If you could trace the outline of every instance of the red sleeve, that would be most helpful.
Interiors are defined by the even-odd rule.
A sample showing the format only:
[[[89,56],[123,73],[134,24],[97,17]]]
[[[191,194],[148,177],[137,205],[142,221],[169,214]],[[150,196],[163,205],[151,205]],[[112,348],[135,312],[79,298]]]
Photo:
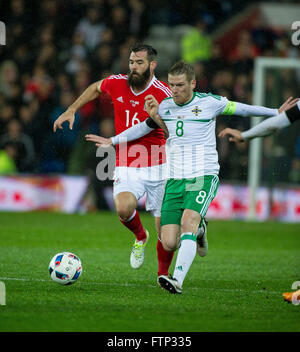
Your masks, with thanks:
[[[119,74],[117,75],[111,75],[104,79],[101,84],[100,88],[101,92],[103,92],[108,93],[113,99],[118,93],[118,92],[120,85],[121,80],[127,80],[127,75]]]
[[[110,76],[106,78],[102,81],[100,88],[101,92],[105,93],[109,93],[107,94],[112,95],[112,85],[113,79],[110,78],[113,76]]]

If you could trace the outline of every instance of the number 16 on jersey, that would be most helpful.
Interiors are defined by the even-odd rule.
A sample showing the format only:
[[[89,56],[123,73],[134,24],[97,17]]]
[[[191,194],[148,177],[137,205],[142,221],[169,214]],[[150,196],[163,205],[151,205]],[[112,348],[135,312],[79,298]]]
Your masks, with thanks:
[[[125,110],[126,114],[126,127],[130,127],[134,125],[140,123],[140,121],[137,117],[138,113],[136,111],[134,114],[132,118],[131,119],[131,126],[130,125],[130,112],[129,110]]]

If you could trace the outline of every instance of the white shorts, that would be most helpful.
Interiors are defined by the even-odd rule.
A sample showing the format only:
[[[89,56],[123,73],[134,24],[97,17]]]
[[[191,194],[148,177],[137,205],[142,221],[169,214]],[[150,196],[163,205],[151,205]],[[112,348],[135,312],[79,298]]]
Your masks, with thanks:
[[[133,194],[137,200],[141,199],[146,193],[146,210],[152,212],[153,216],[160,217],[161,213],[161,207],[165,189],[166,181],[165,179],[158,179],[156,176],[153,180],[147,176],[149,169],[157,168],[155,167],[141,168],[138,169],[130,167],[116,167],[114,176],[113,193],[114,199],[116,195],[122,192],[129,192]]]

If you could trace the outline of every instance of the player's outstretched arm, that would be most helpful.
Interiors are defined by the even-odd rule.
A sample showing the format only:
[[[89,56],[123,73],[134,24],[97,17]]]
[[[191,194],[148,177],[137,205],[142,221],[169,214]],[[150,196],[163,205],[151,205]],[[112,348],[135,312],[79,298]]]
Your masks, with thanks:
[[[97,147],[108,147],[112,145],[112,138],[107,138],[100,136],[92,134],[89,134],[85,136],[86,141],[94,142]]]
[[[131,127],[119,134],[115,136],[109,138],[105,138],[97,135],[89,134],[85,136],[86,140],[95,143],[97,147],[106,147],[112,145],[116,145],[121,143],[128,142],[135,140],[144,136],[152,131],[153,129],[159,126],[152,126],[153,122],[150,118],[140,123],[135,125]]]
[[[278,130],[289,126],[293,123],[300,120],[300,101],[298,98],[293,100],[291,96],[280,108],[282,111],[278,116],[274,116],[263,121],[250,129],[246,131],[242,132],[236,129],[226,128],[220,132],[218,136],[222,138],[229,136],[229,141],[238,142],[249,140],[259,137],[264,137],[272,134]],[[289,109],[286,108],[289,107]]]
[[[289,97],[280,107],[279,109],[275,109],[269,108],[262,106],[250,105],[242,103],[229,101],[222,113],[222,115],[235,115],[247,117],[250,116],[261,116],[268,117],[275,116],[282,112],[290,109],[296,105],[299,99],[298,98],[294,99],[293,97]]]
[[[242,137],[242,133],[241,131],[237,129],[226,128],[224,129],[217,135],[221,138],[225,138],[223,137],[229,136],[229,141],[236,142],[240,142],[244,141]]]
[[[288,110],[281,113],[277,116],[270,117],[250,129],[246,131],[242,132],[236,129],[226,128],[220,132],[218,136],[222,138],[229,136],[229,141],[238,142],[249,140],[259,137],[265,137],[270,135],[281,129],[286,127],[290,125],[294,122],[300,119],[300,103],[298,103],[297,106],[294,106]]]
[[[99,81],[92,84],[78,97],[74,103],[69,106],[67,110],[56,119],[53,125],[53,131],[56,132],[57,128],[62,129],[62,124],[66,121],[70,122],[69,123],[69,128],[72,129],[73,127],[74,122],[75,118],[75,114],[78,110],[89,102],[93,100],[98,97],[101,93],[98,89],[98,88],[101,84],[102,81]]]

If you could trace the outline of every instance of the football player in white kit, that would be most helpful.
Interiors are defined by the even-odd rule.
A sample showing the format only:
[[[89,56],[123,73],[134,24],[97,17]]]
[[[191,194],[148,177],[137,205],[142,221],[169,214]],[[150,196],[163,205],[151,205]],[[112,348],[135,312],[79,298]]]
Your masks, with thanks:
[[[207,251],[207,240],[204,233],[199,233],[198,228],[203,221],[209,206],[216,195],[219,182],[218,175],[219,169],[218,156],[216,148],[215,125],[217,115],[264,116],[273,116],[290,107],[288,101],[278,110],[244,104],[230,101],[226,98],[217,95],[193,92],[196,85],[195,74],[193,67],[180,60],[168,71],[168,82],[173,96],[165,99],[159,104],[155,98],[151,95],[146,96],[146,108],[151,118],[139,124],[112,138],[105,138],[97,136],[90,137],[89,140],[95,142],[97,146],[114,145],[119,143],[122,138],[127,138],[129,142],[148,133],[158,126],[163,121],[167,126],[169,134],[166,144],[167,163],[165,169],[165,176],[167,180],[161,212],[161,239],[164,249],[168,251],[175,251],[179,248],[173,276],[162,275],[158,277],[159,285],[171,293],[182,293],[182,284],[197,252],[197,244],[201,255],[205,255]]]

